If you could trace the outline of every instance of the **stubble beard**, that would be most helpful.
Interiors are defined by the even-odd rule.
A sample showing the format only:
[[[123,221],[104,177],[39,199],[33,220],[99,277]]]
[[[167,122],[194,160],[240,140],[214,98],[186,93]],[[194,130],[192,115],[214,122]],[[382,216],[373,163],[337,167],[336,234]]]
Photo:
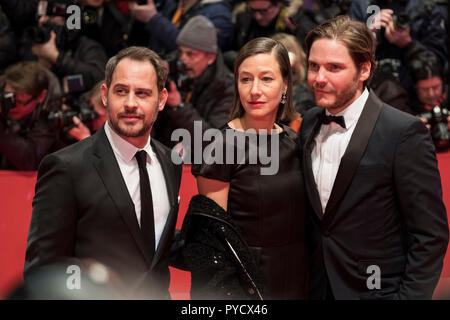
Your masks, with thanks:
[[[135,138],[145,136],[150,132],[155,121],[157,117],[158,112],[157,108],[153,119],[146,123],[146,116],[139,120],[142,124],[139,129],[135,127],[140,123],[136,123],[128,125],[119,119],[121,115],[131,114],[135,115],[135,112],[124,112],[117,114],[117,118],[112,118],[107,107],[108,112],[108,116],[109,122],[113,130],[121,136],[129,138]]]
[[[332,105],[328,104],[318,104],[319,107],[322,107],[331,110],[336,109],[340,109],[345,106],[346,107],[350,104],[349,102],[354,98],[358,90],[358,85],[357,78],[358,80],[358,75],[356,75],[352,80],[352,82],[340,93],[336,93],[338,92],[334,91],[335,96],[335,100],[333,104]]]

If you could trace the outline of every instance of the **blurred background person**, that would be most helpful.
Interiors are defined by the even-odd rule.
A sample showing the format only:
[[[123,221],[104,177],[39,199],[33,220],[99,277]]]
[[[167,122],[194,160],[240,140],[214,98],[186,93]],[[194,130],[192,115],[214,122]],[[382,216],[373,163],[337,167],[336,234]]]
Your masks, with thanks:
[[[265,36],[267,37],[280,32],[285,32],[292,33],[293,27],[289,22],[289,17],[294,16],[302,7],[302,0],[296,0],[289,1],[279,0],[250,0],[248,1],[243,1],[235,7],[233,13],[235,16],[234,29],[234,37],[232,49],[237,51],[249,41],[255,38]]]
[[[304,41],[307,33],[316,26],[327,20],[346,13],[352,0],[301,0],[302,4],[300,9],[286,20],[300,43],[303,49],[306,47]],[[284,3],[292,3],[299,0],[285,0]]]
[[[78,95],[82,92],[89,90],[96,83],[104,77],[104,69],[106,62],[106,55],[102,46],[95,41],[88,38],[81,34],[81,29],[68,29],[66,22],[68,17],[67,8],[76,3],[74,0],[48,0],[46,6],[42,5],[43,1],[39,2],[35,12],[37,23],[31,23],[24,31],[20,52],[22,60],[37,60],[41,64],[51,70],[60,80],[65,92],[74,95]]]
[[[32,22],[36,21],[36,11],[38,4],[40,0],[0,0],[0,4],[1,8],[8,18],[10,22],[11,26],[15,33],[17,38],[21,39],[24,31]]]
[[[200,15],[190,19],[183,28],[177,38],[179,64],[182,63],[182,75],[178,74],[179,70],[169,75],[169,79],[172,79],[168,87],[169,94],[165,109],[161,112],[155,125],[155,133],[158,140],[169,146],[173,146],[176,142],[171,140],[171,133],[178,128],[188,129],[192,137],[194,137],[194,121],[201,121],[203,132],[209,128],[220,128],[228,121],[233,99],[233,75],[224,64],[222,56],[217,43],[217,33],[212,21]],[[174,78],[184,79],[181,84]]]
[[[444,80],[445,78],[442,66],[436,56],[428,52],[424,52],[411,62],[414,92],[411,92],[412,108],[414,114],[420,117],[430,130],[433,141],[438,151],[446,151],[450,146],[450,138],[449,131],[450,122],[448,100],[448,86]]]
[[[1,9],[0,6],[0,73],[2,73],[6,67],[15,62],[17,58],[16,37],[11,27],[8,19]]]
[[[67,133],[61,136],[61,139],[64,140],[62,147],[81,140],[90,136],[102,127],[107,119],[107,110],[101,99],[101,85],[105,82],[102,80],[95,85],[90,91],[83,95],[79,101],[80,105],[81,113],[74,113],[67,105],[65,109],[59,113],[64,119],[65,125],[62,129]]]
[[[1,110],[0,121],[0,169],[29,170],[36,170],[43,157],[51,152],[56,140],[56,134],[50,128],[47,122],[47,114],[44,108],[44,102],[46,99],[49,80],[46,72],[42,66],[35,62],[20,62],[7,68],[0,81],[1,90],[0,95],[0,106]]]
[[[434,53],[439,59],[442,65],[447,69],[447,54],[446,33],[444,19],[433,0],[401,0],[397,1],[379,0],[353,0],[347,14],[353,19],[370,24],[371,31],[375,32],[377,39],[376,57],[378,61],[378,68],[383,69],[392,74],[402,85],[408,91],[412,84],[410,62],[419,52],[428,51]],[[382,10],[377,14],[373,11],[367,12],[370,5],[377,5]],[[379,18],[380,24],[373,23]]]
[[[414,87],[414,91],[410,94],[415,98],[411,100],[413,101],[412,108],[416,115],[421,113],[430,111],[434,105],[440,106],[442,105],[447,107],[447,94],[448,86],[444,81],[444,72],[442,66],[436,56],[427,52],[425,52],[417,57],[411,63]]]
[[[112,56],[125,47],[133,45],[147,45],[148,37],[144,29],[145,25],[138,21],[130,12],[128,3],[133,1],[121,0],[82,0],[78,3],[81,5],[83,18],[82,32],[87,37],[96,41],[102,45],[108,57]],[[141,0],[140,3],[145,1]]]
[[[146,5],[144,0],[142,5],[135,2],[130,2],[130,10],[137,20],[145,24],[145,29],[149,36],[147,46],[156,52],[160,55],[165,55],[177,49],[176,40],[180,31],[190,18],[201,15],[211,20],[218,32],[218,45],[221,50],[227,50],[231,43],[233,36],[232,18],[230,4],[228,0],[171,0],[159,1],[147,0]]]
[[[269,37],[279,32],[292,33],[298,28],[290,19],[302,11],[302,0],[293,0],[289,1],[283,0],[249,0],[236,4],[233,11],[234,21],[234,36],[232,45],[229,51],[225,52],[225,61],[228,67],[231,69],[238,51],[249,41],[258,37]]]
[[[279,33],[272,36],[272,39],[276,40],[283,44],[288,51],[292,69],[293,91],[293,106],[298,113],[302,115],[309,109],[315,106],[315,101],[306,79],[306,54],[295,36],[284,33]]]

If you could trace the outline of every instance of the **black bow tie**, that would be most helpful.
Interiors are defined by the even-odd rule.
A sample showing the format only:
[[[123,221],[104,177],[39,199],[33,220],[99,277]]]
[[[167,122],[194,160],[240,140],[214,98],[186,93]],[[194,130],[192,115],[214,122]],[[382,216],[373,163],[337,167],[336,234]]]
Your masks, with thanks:
[[[336,116],[326,115],[325,111],[320,114],[319,118],[322,124],[328,125],[329,124],[332,122],[334,122],[338,124],[343,128],[345,129],[346,128],[345,121],[343,116]]]

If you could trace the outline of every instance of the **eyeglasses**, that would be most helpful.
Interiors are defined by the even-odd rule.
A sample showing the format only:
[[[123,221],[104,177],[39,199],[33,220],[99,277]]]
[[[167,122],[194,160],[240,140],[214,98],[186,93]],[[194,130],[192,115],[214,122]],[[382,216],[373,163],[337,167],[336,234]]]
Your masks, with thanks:
[[[267,14],[271,7],[272,9],[273,5],[271,2],[268,7],[264,8],[257,9],[253,8],[249,5],[248,7],[249,7],[250,12],[252,12],[252,14],[258,13],[262,15],[263,15]]]

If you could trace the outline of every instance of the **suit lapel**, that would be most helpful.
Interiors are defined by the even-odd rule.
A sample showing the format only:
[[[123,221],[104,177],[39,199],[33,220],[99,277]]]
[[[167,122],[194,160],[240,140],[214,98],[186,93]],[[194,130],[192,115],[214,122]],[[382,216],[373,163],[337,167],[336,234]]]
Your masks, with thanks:
[[[317,216],[321,219],[323,218],[323,214],[322,209],[320,198],[314,177],[312,169],[312,160],[311,156],[315,143],[314,139],[317,135],[320,129],[321,124],[318,119],[319,111],[315,118],[312,128],[311,132],[306,132],[306,142],[304,146],[303,158],[305,179],[306,180],[307,190],[308,196],[312,207]]]
[[[94,163],[95,166],[112,200],[115,204],[119,212],[122,216],[128,228],[142,253],[146,260],[148,265],[150,265],[151,261],[149,254],[149,250],[144,240],[139,226],[134,208],[134,204],[130,196],[118,164],[110,144],[103,127],[95,134],[95,140],[93,141],[94,153],[98,158]]]
[[[177,199],[178,192],[175,189],[176,181],[175,172],[169,152],[158,142],[151,138],[151,144],[161,166],[165,180],[170,204],[170,211],[167,218],[152,264],[152,268],[158,263],[168,244],[170,245],[172,238],[172,231],[176,222],[178,210]]]
[[[370,137],[372,133],[379,115],[383,102],[374,94],[370,92],[368,99],[361,114],[346,150],[341,160],[331,194],[325,210],[324,220],[330,221],[337,210],[334,210],[340,202],[345,194],[350,184],[359,165],[361,159],[365,151]]]

